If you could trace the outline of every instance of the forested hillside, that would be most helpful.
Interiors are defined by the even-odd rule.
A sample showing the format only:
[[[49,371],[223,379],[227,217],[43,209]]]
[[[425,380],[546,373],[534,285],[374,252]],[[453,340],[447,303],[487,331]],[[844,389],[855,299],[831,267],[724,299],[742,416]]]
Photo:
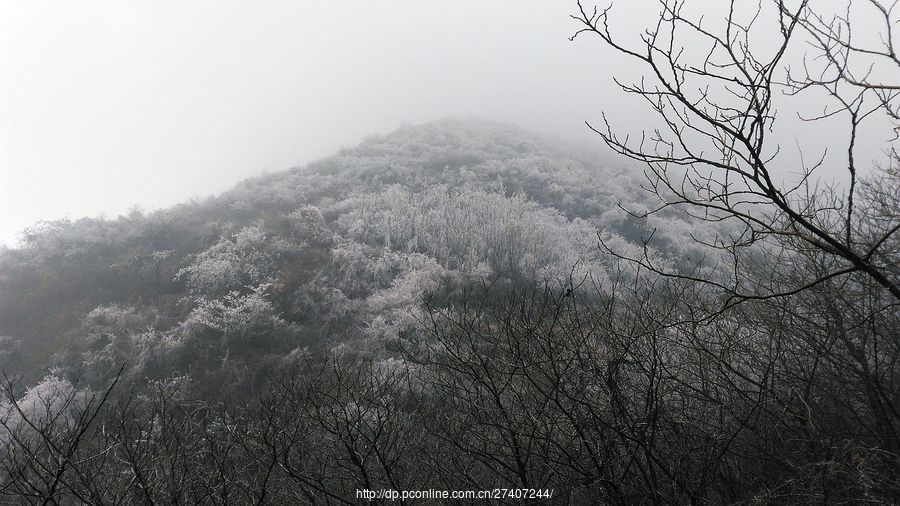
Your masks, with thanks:
[[[113,220],[88,219],[43,223],[27,231],[20,248],[4,251],[0,262],[0,335],[5,336],[4,369],[35,381],[48,370],[98,386],[110,380],[123,362],[129,377],[158,380],[185,374],[202,395],[225,394],[308,351],[322,352],[338,346],[384,359],[398,340],[418,332],[424,298],[447,301],[474,284],[487,283],[561,287],[572,277],[603,281],[608,265],[597,246],[597,230],[636,238],[641,232],[616,205],[641,202],[634,176],[609,167],[597,153],[549,141],[512,127],[475,120],[445,120],[368,139],[359,146],[301,168],[249,180],[221,196],[148,214],[138,212]]]
[[[150,213],[40,224],[25,232],[20,246],[0,252],[0,365],[7,376],[0,405],[0,495],[3,501],[68,504],[355,504],[360,490],[514,490],[500,502],[574,504],[709,503],[888,502],[898,494],[898,318],[894,303],[863,275],[850,270],[808,286],[807,277],[830,269],[829,258],[776,236],[777,243],[746,244],[746,258],[722,247],[717,258],[701,246],[742,239],[728,220],[700,222],[672,209],[640,216],[659,206],[658,195],[642,190],[642,172],[609,160],[603,152],[484,120],[445,120],[399,129],[300,168],[251,179],[220,196]],[[857,205],[874,224],[896,212],[898,173],[888,170],[863,185]],[[878,261],[896,270],[896,240],[879,241]],[[721,287],[751,296],[721,296]]]

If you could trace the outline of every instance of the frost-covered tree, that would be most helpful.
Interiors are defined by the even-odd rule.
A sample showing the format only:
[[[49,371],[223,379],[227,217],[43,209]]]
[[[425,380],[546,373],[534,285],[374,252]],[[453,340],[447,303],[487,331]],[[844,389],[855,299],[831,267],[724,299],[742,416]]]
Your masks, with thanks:
[[[422,254],[411,254],[406,257],[405,270],[393,279],[390,287],[377,291],[367,298],[364,318],[367,322],[365,332],[368,337],[380,342],[392,342],[410,332],[418,331],[425,316],[424,303],[427,297],[445,288],[447,281],[447,271],[432,258]]]
[[[72,371],[92,384],[107,385],[117,374],[123,363],[128,365],[124,378],[152,378],[168,373],[166,365],[181,348],[182,338],[173,330],[160,327],[159,315],[150,310],[126,306],[111,305],[97,307],[85,316],[79,333],[81,337],[79,363]]]
[[[14,401],[7,399],[0,405],[0,422],[7,433],[15,431],[24,426],[41,426],[49,424],[58,424],[62,426],[73,423],[79,409],[83,408],[86,401],[90,394],[89,390],[78,388],[66,379],[51,374],[46,376],[37,384],[30,388],[18,399]]]
[[[259,285],[246,294],[236,291],[229,292],[219,299],[201,299],[190,314],[186,323],[189,326],[197,325],[220,332],[226,343],[242,343],[256,336],[259,337],[275,326],[283,323],[265,293],[271,285]]]
[[[331,239],[333,235],[329,229],[320,209],[311,205],[306,205],[290,213],[289,217],[291,218],[294,231],[298,237],[304,240],[320,243],[326,243]]]
[[[249,226],[228,237],[224,237],[215,244],[198,255],[191,264],[181,269],[175,278],[184,280],[192,294],[214,297],[233,291],[245,291],[270,279],[275,275],[277,254],[267,240],[265,229],[258,226]]]
[[[396,250],[429,254],[447,269],[478,277],[500,276],[540,281],[552,280],[563,272],[569,272],[580,261],[583,265],[595,263],[599,256],[594,246],[596,230],[584,220],[569,220],[558,212],[543,207],[521,194],[511,196],[469,188],[457,191],[438,186],[421,193],[413,193],[396,186],[377,196],[359,195],[352,197],[353,210],[341,215],[338,221],[345,235],[358,241]]]

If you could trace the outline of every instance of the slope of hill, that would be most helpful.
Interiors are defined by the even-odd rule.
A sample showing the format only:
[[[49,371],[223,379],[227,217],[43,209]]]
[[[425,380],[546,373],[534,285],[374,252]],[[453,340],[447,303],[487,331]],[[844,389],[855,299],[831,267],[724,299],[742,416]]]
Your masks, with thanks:
[[[32,499],[63,504],[354,504],[366,490],[499,490],[503,487],[547,504],[736,503],[790,504],[829,497],[843,503],[895,503],[898,473],[896,303],[864,276],[826,277],[792,294],[769,295],[833,268],[828,259],[792,244],[793,234],[778,234],[739,260],[726,248],[703,257],[697,244],[743,237],[728,224],[685,220],[669,209],[634,220],[617,205],[637,211],[651,206],[634,171],[614,169],[595,151],[482,120],[444,120],[398,130],[301,168],[248,180],[220,196],[145,215],[137,212],[118,219],[44,223],[27,232],[22,247],[0,252],[0,369],[25,379],[0,382],[0,497],[13,504]],[[896,173],[876,188],[872,217],[895,215]],[[764,294],[732,306],[732,284]],[[897,265],[895,243],[883,243],[888,265]],[[518,504],[520,495],[498,497]]]
[[[108,381],[124,361],[133,377],[157,379],[188,373],[197,385],[243,384],[305,351],[344,345],[361,352],[387,356],[398,341],[416,333],[423,297],[449,302],[457,292],[485,280],[504,284],[563,284],[571,276],[604,281],[606,261],[595,244],[600,228],[634,240],[642,233],[616,205],[620,202],[639,209],[643,204],[634,175],[607,166],[598,152],[541,137],[517,128],[486,121],[446,119],[369,138],[360,145],[304,167],[247,180],[220,196],[145,215],[136,213],[110,221],[87,219],[40,224],[26,232],[22,246],[0,253],[0,333],[5,343],[0,368],[36,379],[48,368],[97,383]]]

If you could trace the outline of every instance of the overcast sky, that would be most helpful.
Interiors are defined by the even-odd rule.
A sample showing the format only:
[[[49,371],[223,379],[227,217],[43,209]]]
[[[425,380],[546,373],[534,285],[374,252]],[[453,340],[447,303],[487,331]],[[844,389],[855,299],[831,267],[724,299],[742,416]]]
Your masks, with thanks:
[[[238,1],[48,2],[31,0],[0,2],[0,242],[12,243],[17,232],[38,220],[99,215],[116,216],[134,206],[151,209],[218,192],[247,177],[266,171],[282,170],[327,155],[372,133],[386,133],[403,123],[418,123],[450,115],[492,118],[566,136],[584,134],[583,121],[601,109],[594,101],[599,86],[609,86],[608,71],[594,53],[598,45],[569,42],[572,3],[558,0],[501,1]]]
[[[100,215],[113,217],[135,206],[153,209],[223,191],[239,180],[266,171],[278,171],[329,155],[342,145],[353,145],[370,133],[387,133],[403,123],[419,123],[447,116],[476,116],[505,121],[563,136],[587,136],[584,120],[598,120],[602,109],[618,108],[625,126],[640,127],[642,120],[625,106],[611,79],[620,62],[610,59],[596,40],[568,41],[576,26],[570,18],[575,0],[333,1],[122,1],[60,2],[0,0],[0,243],[12,244],[18,231],[38,220]],[[619,2],[620,30],[636,32],[651,10],[636,11],[633,2]]]

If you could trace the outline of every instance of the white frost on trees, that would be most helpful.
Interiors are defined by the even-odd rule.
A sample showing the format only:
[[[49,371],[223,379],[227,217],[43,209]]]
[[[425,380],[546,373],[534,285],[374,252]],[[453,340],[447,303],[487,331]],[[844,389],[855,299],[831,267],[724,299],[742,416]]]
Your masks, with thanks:
[[[269,280],[274,275],[277,265],[277,255],[267,243],[264,230],[258,225],[244,228],[230,237],[225,237],[208,249],[198,255],[192,264],[181,269],[177,274],[175,279],[184,279],[191,294],[213,297],[233,291],[242,291],[249,286],[256,286]]]
[[[365,308],[369,315],[369,322],[365,330],[367,336],[380,341],[395,340],[408,332],[419,327],[419,323],[426,317],[422,306],[423,298],[439,289],[448,273],[432,258],[422,254],[411,254],[406,256],[406,270],[397,276],[389,287],[378,291],[368,298]]]
[[[245,294],[235,291],[228,293],[219,299],[200,299],[188,319],[188,324],[197,324],[221,332],[226,340],[236,340],[243,341],[262,333],[281,323],[281,319],[277,316],[273,305],[268,299],[265,293],[270,285],[259,285],[251,293]]]
[[[63,428],[74,423],[76,415],[87,403],[90,397],[90,391],[86,389],[77,389],[71,382],[54,374],[49,374],[40,382],[26,391],[14,404],[7,399],[0,404],[0,440],[10,436],[10,432],[16,432],[24,429],[26,433],[30,433],[30,428],[55,427]]]

